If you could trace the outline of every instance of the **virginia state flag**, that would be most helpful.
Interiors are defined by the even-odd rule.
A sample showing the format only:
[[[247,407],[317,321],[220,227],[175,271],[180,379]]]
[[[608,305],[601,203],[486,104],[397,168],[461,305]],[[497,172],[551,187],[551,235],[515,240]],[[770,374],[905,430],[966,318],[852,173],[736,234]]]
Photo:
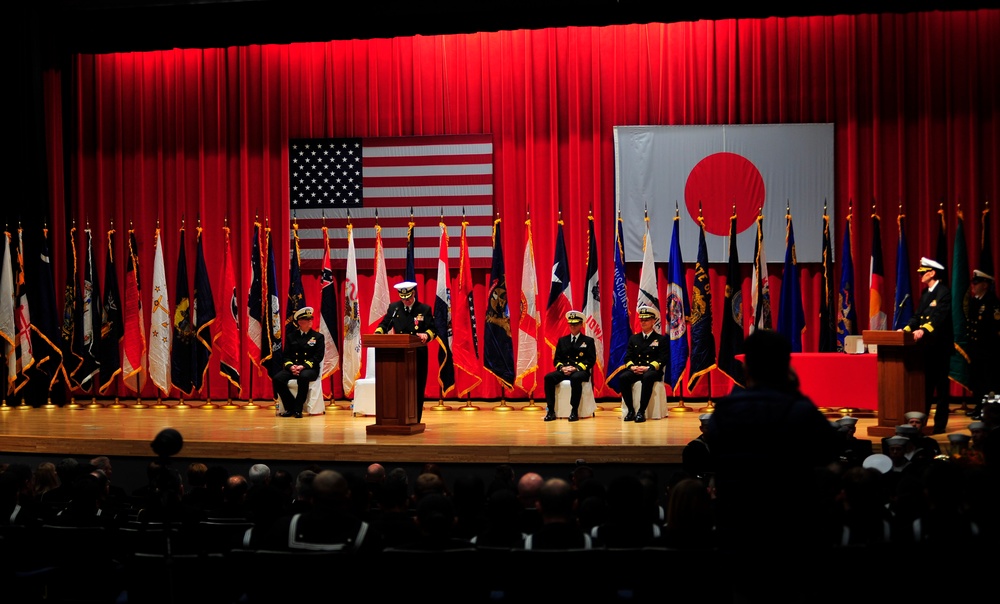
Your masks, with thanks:
[[[194,376],[196,389],[200,390],[204,384],[204,380],[212,350],[211,326],[215,321],[217,317],[212,290],[203,249],[203,228],[197,227],[197,245],[194,287],[194,301],[193,320],[197,342],[195,346],[196,351]]]
[[[872,216],[873,226],[873,236],[870,269],[869,330],[886,330],[888,326],[887,316],[883,309],[881,294],[884,282],[884,269],[880,229],[880,217],[874,212]]]
[[[484,367],[498,379],[505,388],[511,388],[515,378],[512,340],[501,232],[501,221],[498,217],[494,222],[493,245],[493,255],[489,288],[487,296],[486,325],[484,331]]]
[[[730,220],[729,258],[725,280],[725,294],[718,360],[718,369],[738,385],[744,386],[744,374],[741,362],[736,357],[743,352],[744,333],[743,326],[742,281],[740,276],[739,257],[737,243],[737,217],[734,212]]]
[[[904,224],[905,215],[900,213],[897,219],[898,227],[898,235],[894,311],[892,329],[902,329],[908,324],[913,315],[914,308],[907,247]]]
[[[700,216],[699,221],[701,225],[697,260],[695,265],[694,280],[691,295],[690,321],[691,329],[691,355],[688,388],[693,389],[700,377],[716,367],[715,339],[712,330],[712,306],[707,247],[704,232],[704,219]]]
[[[538,349],[538,334],[540,319],[537,303],[537,283],[531,229],[531,219],[525,221],[526,236],[522,268],[521,295],[518,334],[518,345],[516,361],[516,385],[531,396],[537,384],[537,373],[539,360]]]
[[[689,348],[687,323],[690,312],[690,305],[686,287],[684,266],[681,254],[679,225],[680,219],[678,213],[674,219],[669,264],[669,274],[666,297],[667,321],[667,334],[670,339],[670,364],[665,380],[675,392],[680,385],[689,358]]]
[[[843,264],[841,271],[841,278],[838,293],[838,316],[837,337],[838,341],[837,350],[843,351],[846,336],[857,334],[857,319],[855,303],[855,291],[853,253],[851,245],[851,228],[852,214],[850,210],[845,220],[845,229],[841,248],[842,252]]]
[[[447,226],[442,222],[440,226],[441,230],[434,313],[436,339],[438,344],[438,379],[441,397],[450,396],[453,392],[455,385],[455,370],[453,357],[451,353],[452,332],[451,291],[450,276],[448,266],[448,250],[449,240],[447,232]]]
[[[568,262],[563,229],[564,225],[563,220],[558,220],[556,244],[551,276],[551,283],[546,312],[545,340],[549,347],[554,351],[559,338],[568,333],[568,325],[565,319],[565,314],[569,311],[574,309],[573,305]]]
[[[797,262],[792,217],[790,211],[786,217],[787,233],[786,249],[782,280],[778,327],[778,331],[790,340],[791,352],[802,352],[802,337],[806,327],[799,273]]]
[[[628,308],[622,221],[619,215],[617,221],[614,254],[614,264],[611,331],[608,366],[609,370],[607,385],[615,391],[620,393],[618,374],[624,365],[628,344],[632,331]]]

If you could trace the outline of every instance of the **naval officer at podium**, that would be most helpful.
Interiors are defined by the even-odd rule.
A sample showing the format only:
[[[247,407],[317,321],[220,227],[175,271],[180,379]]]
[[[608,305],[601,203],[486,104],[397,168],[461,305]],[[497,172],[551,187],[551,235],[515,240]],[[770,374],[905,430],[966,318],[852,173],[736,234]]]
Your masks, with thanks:
[[[379,334],[391,333],[417,335],[425,345],[434,338],[434,320],[430,306],[416,300],[416,282],[404,281],[394,285],[400,300],[390,304],[385,315],[374,333]],[[417,423],[421,423],[428,369],[428,352],[426,346],[416,349],[417,373]]]

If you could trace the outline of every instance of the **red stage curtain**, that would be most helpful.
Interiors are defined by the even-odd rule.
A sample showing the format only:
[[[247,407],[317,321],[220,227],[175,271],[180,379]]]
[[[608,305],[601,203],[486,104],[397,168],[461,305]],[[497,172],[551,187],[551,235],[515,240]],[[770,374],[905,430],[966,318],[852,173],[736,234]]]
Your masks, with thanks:
[[[615,212],[613,126],[649,124],[835,123],[835,227],[839,236],[851,201],[854,206],[854,255],[858,309],[867,309],[872,203],[884,220],[886,300],[893,300],[895,217],[900,206],[906,214],[911,264],[935,248],[938,203],[944,203],[951,238],[959,204],[964,214],[971,262],[978,260],[983,204],[1000,200],[1000,10],[850,16],[751,19],[542,29],[454,35],[74,56],[68,78],[48,73],[47,106],[56,282],[61,284],[66,223],[88,226],[100,234],[114,224],[118,258],[124,257],[126,230],[136,227],[145,298],[151,279],[154,228],[161,227],[168,283],[174,284],[180,226],[204,226],[204,245],[213,284],[221,283],[224,225],[231,227],[238,290],[244,299],[249,281],[249,240],[255,216],[273,228],[282,297],[287,290],[289,235],[287,141],[293,137],[382,136],[493,133],[495,148],[495,204],[502,219],[510,301],[518,301],[525,212],[531,211],[541,301],[547,299],[558,211],[565,222],[574,304],[583,304],[589,210],[595,213],[604,301],[611,298]],[[805,351],[817,350],[821,266],[805,264],[800,271],[807,319]],[[270,396],[270,381],[257,377],[248,391],[251,366],[243,351],[244,396]],[[719,329],[724,265],[711,269],[716,334]],[[371,266],[360,265],[362,316],[366,316],[373,285]],[[211,399],[224,399],[229,392],[213,357],[209,383]],[[422,299],[433,300],[436,276],[433,269],[418,275]],[[306,301],[319,304],[319,275],[306,274]],[[472,396],[493,399],[502,393],[494,380],[485,380]],[[488,271],[476,271],[479,312],[483,312]],[[638,265],[629,265],[630,299],[634,305]],[[994,257],[998,249],[997,208],[991,213]],[[729,391],[725,378],[715,376],[712,395]],[[770,284],[776,317],[780,274]],[[551,367],[549,350],[541,347],[542,373]],[[102,257],[106,239],[95,235],[95,257]],[[610,329],[610,304],[604,303],[604,327]],[[188,237],[187,258],[195,258],[194,238]],[[435,380],[428,380],[428,397],[437,397]],[[784,250],[768,250],[770,258],[781,261]],[[867,327],[866,312],[859,312],[860,329]],[[748,264],[743,298],[749,301]],[[707,394],[706,379],[693,395]],[[797,233],[800,240],[822,234]]]

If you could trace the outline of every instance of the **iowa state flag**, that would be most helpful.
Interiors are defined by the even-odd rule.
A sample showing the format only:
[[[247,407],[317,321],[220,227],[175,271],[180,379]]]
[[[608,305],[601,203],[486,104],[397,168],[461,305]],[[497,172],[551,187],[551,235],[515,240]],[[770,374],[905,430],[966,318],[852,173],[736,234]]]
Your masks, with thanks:
[[[569,311],[574,309],[573,304],[567,253],[564,236],[564,221],[558,220],[555,251],[551,275],[551,282],[546,313],[545,340],[549,347],[554,351],[559,338],[568,333],[568,325],[565,319],[565,314]]]

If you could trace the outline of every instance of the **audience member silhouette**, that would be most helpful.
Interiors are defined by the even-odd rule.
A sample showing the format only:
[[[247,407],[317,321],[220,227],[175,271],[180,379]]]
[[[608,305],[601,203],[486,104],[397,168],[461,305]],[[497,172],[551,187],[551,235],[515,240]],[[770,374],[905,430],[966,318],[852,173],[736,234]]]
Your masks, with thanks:
[[[638,477],[631,475],[621,475],[613,478],[607,489],[608,516],[605,522],[593,528],[590,533],[594,540],[606,547],[615,548],[637,548],[658,545],[662,536],[661,525],[653,521],[653,515],[649,510],[649,503],[644,485]]]
[[[714,517],[709,492],[703,480],[686,476],[670,487],[667,497],[666,519],[660,544],[670,548],[692,550],[710,550],[717,546]]]
[[[350,499],[351,491],[348,482],[341,473],[331,470],[322,470],[315,475],[311,483],[312,505],[307,511],[284,516],[274,523],[265,541],[265,546],[270,549],[308,551],[351,551],[359,553],[370,553],[380,551],[383,547],[381,537],[369,524],[351,513]]]
[[[545,550],[560,549],[592,549],[595,544],[591,536],[583,531],[579,525],[575,514],[576,496],[570,482],[560,478],[548,478],[540,490],[538,504],[542,518],[542,526],[526,538],[524,544],[525,549]]]
[[[486,505],[486,520],[479,532],[470,539],[471,543],[480,548],[521,548],[528,533],[521,530],[521,523],[523,508],[522,502],[515,493],[507,489],[499,489],[488,497]]]

